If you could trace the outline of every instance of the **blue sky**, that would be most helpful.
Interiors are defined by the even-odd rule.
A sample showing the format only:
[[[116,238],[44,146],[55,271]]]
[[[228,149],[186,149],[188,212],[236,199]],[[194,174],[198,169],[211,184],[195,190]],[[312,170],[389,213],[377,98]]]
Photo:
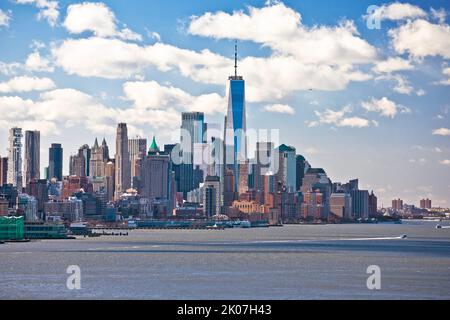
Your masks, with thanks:
[[[119,121],[127,121],[132,135],[155,136],[161,144],[172,142],[171,136],[180,123],[180,113],[185,110],[206,111],[208,121],[222,123],[226,105],[226,82],[233,69],[234,38],[239,42],[240,72],[247,81],[247,127],[280,129],[281,142],[293,145],[314,167],[323,167],[334,182],[359,177],[363,187],[374,190],[383,205],[390,205],[391,198],[400,197],[414,205],[423,197],[431,198],[435,205],[450,206],[450,48],[449,3],[445,1],[380,2],[374,1],[189,1],[118,1],[88,2],[41,0],[0,0],[0,155],[6,155],[7,131],[12,125],[41,130],[42,166],[47,166],[49,144],[56,141],[63,144],[66,161],[64,171],[68,171],[68,157],[85,143],[93,144],[94,138],[105,136],[113,154],[115,125]],[[367,19],[379,19],[381,29],[368,29]],[[367,12],[368,6],[378,4],[376,11]]]

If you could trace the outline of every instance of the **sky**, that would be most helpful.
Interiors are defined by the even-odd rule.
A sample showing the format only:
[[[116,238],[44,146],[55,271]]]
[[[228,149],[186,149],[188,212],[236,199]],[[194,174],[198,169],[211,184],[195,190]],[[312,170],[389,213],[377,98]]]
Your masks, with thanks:
[[[44,0],[0,0],[0,156],[7,156],[8,129],[13,126],[41,131],[41,167],[48,166],[48,149],[51,143],[62,143],[64,150],[64,172],[68,174],[68,158],[83,144],[93,145],[95,137],[107,139],[112,156],[115,151],[115,131],[118,122],[127,122],[131,136],[156,137],[159,144],[176,142],[182,111],[203,111],[209,123],[222,123],[227,106],[226,88],[228,76],[233,74],[234,42],[238,42],[239,72],[246,81],[247,127],[257,129],[279,129],[280,142],[293,146],[315,167],[323,167],[333,182],[360,178],[360,187],[375,191],[380,205],[390,206],[391,199],[399,197],[408,203],[418,205],[419,199],[429,197],[435,206],[450,207],[450,5],[448,1],[410,1],[406,2],[306,0],[298,1],[142,1],[138,0],[91,2]]]

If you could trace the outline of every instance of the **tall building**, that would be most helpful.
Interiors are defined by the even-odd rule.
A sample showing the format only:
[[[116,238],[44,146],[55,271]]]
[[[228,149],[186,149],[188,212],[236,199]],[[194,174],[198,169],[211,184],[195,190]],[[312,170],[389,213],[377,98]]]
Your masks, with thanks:
[[[0,157],[0,187],[7,183],[8,169],[8,158],[6,157]]]
[[[93,146],[91,149],[91,155],[89,165],[90,168],[89,171],[91,177],[105,177],[105,166],[109,159],[109,154],[108,147],[104,138],[101,146],[99,146],[97,138],[96,138]]]
[[[129,139],[128,142],[128,146],[130,158],[131,168],[131,179],[132,179],[139,176],[139,165],[140,165],[139,161],[143,159],[146,155],[147,149],[147,139],[136,137],[138,138]],[[133,187],[135,187],[134,184]]]
[[[57,181],[62,181],[63,177],[63,149],[61,145],[62,144],[59,144],[53,143],[49,149],[49,160],[48,175],[48,179],[50,180],[55,177]]]
[[[23,135],[22,133],[22,129],[17,127],[9,129],[9,137],[8,160],[8,175],[7,177],[8,183],[14,185],[21,194],[22,190],[22,181],[23,177],[22,170],[22,139]]]
[[[331,194],[330,199],[330,213],[331,217],[341,219],[347,219],[345,220],[351,219],[352,216],[351,197],[348,193],[341,192],[339,193],[335,193]]]
[[[89,177],[90,175],[90,167],[91,151],[90,147],[86,144],[82,146],[81,146],[79,150],[79,155],[81,160],[81,155],[84,157],[82,157],[84,160],[84,166],[83,164],[84,170],[84,174],[80,176],[84,176]]]
[[[33,179],[27,184],[26,189],[26,193],[29,195],[34,197],[37,201],[37,209],[39,213],[43,213],[44,211],[44,203],[48,201],[49,197],[48,190],[48,181],[45,179],[38,179],[40,180]]]
[[[140,180],[140,193],[142,196],[151,200],[161,200],[167,204],[167,212],[170,213],[173,208],[173,190],[172,185],[173,183],[172,178],[173,178],[172,174],[170,157],[169,155],[161,154],[154,137],[153,141],[149,149],[147,156],[142,160],[142,164]]]
[[[206,138],[205,131],[206,125],[204,121],[204,113],[200,112],[182,112],[182,118],[180,144],[181,151],[180,152],[181,162],[178,168],[177,177],[178,191],[183,193],[183,197],[186,198],[188,192],[198,188],[199,181],[194,174],[194,145],[204,143]],[[197,171],[197,176],[200,174]]]
[[[297,179],[296,170],[297,166],[296,153],[296,149],[292,147],[282,144],[278,149],[278,180],[282,185],[286,187],[289,192],[293,192],[296,191],[297,183]]]
[[[115,192],[115,165],[114,161],[110,160],[105,165],[105,177],[106,193],[108,201],[112,201],[114,197]]]
[[[399,199],[396,199],[392,200],[392,209],[395,211],[399,211],[403,209],[403,200]]]
[[[301,155],[297,155],[296,158],[296,191],[298,191],[301,189],[302,185],[303,178],[304,178],[307,167],[305,158]]]
[[[431,200],[427,198],[428,199],[424,199],[420,200],[420,208],[423,209],[430,209],[432,208],[432,204]]]
[[[33,179],[38,180],[40,179],[40,131],[25,131],[25,147],[24,164],[25,182],[25,186],[33,180]]]
[[[86,150],[84,146],[83,146],[78,150],[78,154],[70,156],[70,162],[69,173],[71,176],[86,177],[86,171],[87,173],[86,166]]]
[[[352,210],[354,218],[359,219],[364,219],[362,220],[369,218],[369,192],[366,190],[350,190],[350,195],[352,199]]]
[[[272,142],[257,142],[255,156],[255,162],[253,166],[253,188],[258,191],[264,191],[264,177],[267,173],[272,172],[274,163],[273,155],[274,153],[274,146]]]
[[[131,185],[131,175],[130,158],[128,148],[128,134],[127,125],[124,123],[120,123],[117,128],[116,145],[115,168],[115,197],[117,198],[127,190]]]
[[[373,190],[369,195],[369,217],[374,217],[377,215],[378,209],[378,205],[377,198],[374,193]]]
[[[203,195],[203,204],[205,216],[210,217],[221,213],[221,193],[220,186],[221,188],[220,179],[218,176],[207,176],[203,186],[204,190]]]
[[[232,170],[234,175],[235,191],[238,191],[239,187],[240,175],[241,171],[239,167],[241,163],[246,163],[247,159],[246,116],[245,93],[245,82],[242,76],[237,76],[237,44],[235,47],[235,71],[234,75],[229,77],[228,109],[225,121],[225,131],[224,142],[225,146],[224,159],[224,163],[228,168]]]

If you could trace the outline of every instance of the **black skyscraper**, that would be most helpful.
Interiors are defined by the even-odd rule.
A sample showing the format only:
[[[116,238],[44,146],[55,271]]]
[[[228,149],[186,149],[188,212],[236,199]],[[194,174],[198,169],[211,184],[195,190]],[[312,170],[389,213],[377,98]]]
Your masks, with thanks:
[[[59,181],[62,181],[63,161],[63,150],[61,146],[61,144],[52,144],[50,149],[49,150],[49,166],[48,173],[49,171],[48,178],[50,179],[55,178]]]

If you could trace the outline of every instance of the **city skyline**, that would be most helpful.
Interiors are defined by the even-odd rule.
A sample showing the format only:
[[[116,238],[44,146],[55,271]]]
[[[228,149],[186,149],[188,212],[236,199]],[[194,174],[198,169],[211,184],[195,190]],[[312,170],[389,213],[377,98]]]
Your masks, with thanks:
[[[399,197],[417,205],[421,199],[431,198],[436,206],[449,206],[450,156],[448,122],[448,94],[444,76],[440,77],[450,56],[448,43],[427,52],[414,47],[408,35],[410,24],[445,32],[448,19],[439,10],[441,5],[432,0],[426,4],[410,1],[411,17],[388,16],[395,8],[386,6],[381,30],[368,30],[363,16],[368,6],[365,2],[345,8],[347,14],[337,11],[326,14],[308,4],[254,2],[250,8],[232,2],[223,8],[213,3],[210,8],[181,6],[179,14],[187,25],[184,34],[176,29],[152,23],[146,24],[139,18],[127,20],[127,9],[114,1],[105,1],[105,5],[72,5],[66,2],[59,3],[59,20],[35,21],[37,10],[33,5],[1,4],[0,9],[11,17],[6,25],[0,26],[0,41],[13,44],[7,48],[2,46],[0,69],[0,107],[12,113],[0,116],[0,155],[5,158],[9,129],[14,125],[30,130],[41,130],[41,176],[47,161],[50,143],[61,143],[64,150],[64,174],[68,173],[68,158],[84,144],[92,145],[95,137],[107,139],[111,156],[116,153],[114,139],[117,122],[127,122],[130,130],[129,137],[140,135],[150,140],[155,134],[161,144],[172,143],[170,130],[180,126],[181,111],[203,111],[211,122],[222,123],[226,110],[226,77],[233,72],[234,39],[238,39],[242,73],[248,87],[247,128],[279,128],[281,142],[293,146],[315,166],[324,168],[331,180],[344,182],[359,177],[364,189],[373,189],[379,198],[379,205],[389,206],[392,199]],[[247,19],[256,24],[265,13],[268,19],[276,19],[275,14],[285,14],[286,22],[298,20],[299,46],[308,50],[307,45],[327,45],[314,38],[314,32],[328,34],[335,42],[324,48],[339,48],[341,36],[350,37],[362,51],[346,48],[341,61],[330,52],[326,57],[299,56],[289,51],[297,48],[295,43],[290,47],[281,41],[278,47],[270,41],[270,34],[241,34],[238,27],[228,32],[226,28],[231,19]],[[101,49],[111,45],[125,54],[145,49],[155,59],[169,52],[184,60],[178,64],[172,61],[140,61],[130,69],[107,70],[115,62],[99,59],[97,69],[87,61],[74,60],[73,65],[65,64],[64,56],[72,49]],[[282,57],[292,59],[292,63],[302,62],[300,68],[319,68],[309,70],[331,79],[310,79],[307,72],[296,78],[287,80],[301,83],[280,83],[275,74],[263,74],[274,83],[268,83],[257,77],[249,66],[261,63],[259,72],[270,71],[270,63]],[[91,12],[107,18],[109,13],[117,14],[106,31],[105,25],[80,25],[79,12]],[[36,33],[18,40],[14,31],[36,25]],[[353,21],[354,26],[338,23],[344,15]],[[293,76],[288,71],[280,69],[280,75]],[[339,68],[327,70],[332,63],[337,63]],[[34,107],[39,108],[36,114],[28,112]],[[233,13],[233,8],[242,10],[241,14]],[[203,32],[205,26],[209,26],[210,34]],[[152,4],[142,4],[147,10]],[[313,24],[321,26],[315,32]],[[357,36],[353,27],[362,35]]]

